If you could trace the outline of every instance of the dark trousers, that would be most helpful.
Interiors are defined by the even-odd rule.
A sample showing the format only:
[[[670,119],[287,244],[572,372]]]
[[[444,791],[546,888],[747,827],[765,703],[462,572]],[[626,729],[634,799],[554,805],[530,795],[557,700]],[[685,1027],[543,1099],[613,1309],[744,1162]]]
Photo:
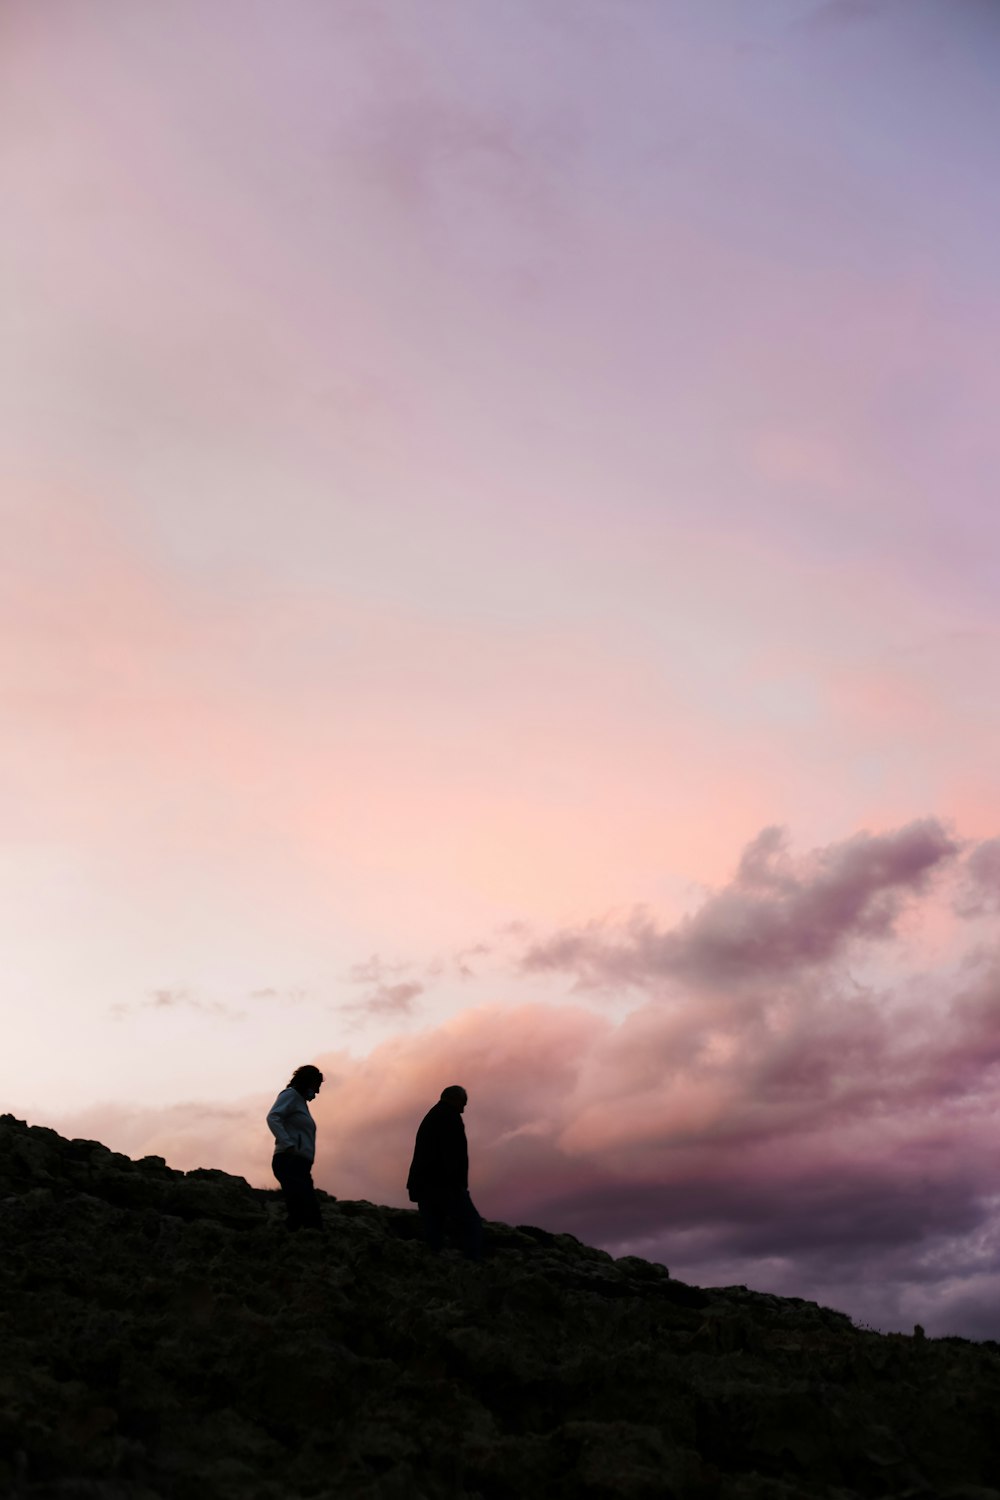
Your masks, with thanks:
[[[280,1185],[286,1208],[288,1230],[293,1231],[303,1228],[322,1229],[321,1213],[312,1178],[310,1161],[290,1153],[279,1153],[272,1158],[272,1170]]]
[[[442,1249],[446,1231],[450,1222],[458,1232],[463,1252],[468,1259],[479,1260],[482,1252],[482,1220],[472,1201],[468,1190],[463,1189],[418,1201],[418,1209],[426,1241],[430,1249],[437,1252]]]

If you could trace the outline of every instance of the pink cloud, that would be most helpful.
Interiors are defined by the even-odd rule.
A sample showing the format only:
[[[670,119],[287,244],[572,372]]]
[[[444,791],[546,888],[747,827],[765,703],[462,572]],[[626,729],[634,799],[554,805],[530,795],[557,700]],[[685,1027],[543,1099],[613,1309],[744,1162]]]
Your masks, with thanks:
[[[972,851],[965,865],[963,885],[955,907],[960,915],[972,917],[1000,911],[1000,837],[981,841]]]
[[[572,1005],[488,1005],[415,1037],[395,1038],[360,1060],[339,1053],[318,1056],[328,1082],[314,1109],[319,1123],[318,1181],[338,1196],[405,1204],[405,1175],[416,1124],[447,1082],[466,1085],[474,1196],[486,1217],[568,1230],[595,1244],[665,1260],[679,1276],[698,1281],[739,1280],[792,1295],[818,1296],[887,1327],[919,1321],[935,1332],[997,1333],[982,1298],[983,1278],[1000,1276],[1000,1228],[992,1208],[1000,1187],[993,1136],[999,1089],[1000,995],[995,959],[935,1019],[877,992],[853,993],[828,974],[806,985],[715,1002],[695,990],[669,1003],[652,998],[620,1024]],[[223,1166],[267,1186],[270,1150],[262,1119],[270,1097],[232,1107],[187,1104],[157,1113],[104,1108],[58,1124],[139,1156],[152,1151],[179,1166]]]
[[[624,963],[602,925],[598,945],[545,949],[550,958],[605,982],[625,976],[648,997],[618,1023],[575,1005],[488,1006],[417,1036],[388,1043],[357,1064],[329,1058],[336,1081],[318,1105],[328,1152],[319,1173],[332,1187],[398,1202],[413,1127],[445,1082],[461,1081],[468,1089],[475,1194],[490,1216],[541,1222],[610,1246],[657,1255],[694,1280],[726,1275],[805,1295],[823,1295],[872,1315],[875,1310],[865,1284],[883,1283],[882,1324],[918,1319],[938,1330],[985,1331],[966,1247],[996,1233],[990,1200],[1000,1187],[992,1136],[1000,1057],[1000,960],[991,953],[970,953],[960,971],[928,976],[908,973],[899,920],[907,902],[933,897],[933,877],[953,864],[960,846],[939,824],[926,819],[889,834],[859,836],[795,860],[771,830],[748,846],[733,882],[671,934],[625,933],[633,949]],[[861,983],[849,968],[872,945],[896,967],[892,983]]]
[[[141,1010],[188,1010],[233,1021],[243,1020],[247,1013],[219,1001],[205,999],[182,988],[164,988],[153,989],[145,1000],[134,1002],[117,1002],[111,1006],[111,1013],[117,1020]]]
[[[994,960],[970,948],[965,969],[920,972],[908,919],[979,944],[1000,903],[996,839],[961,861],[946,824],[929,820],[796,856],[768,829],[725,881],[732,844],[777,816],[828,840],[836,827],[884,826],[929,805],[980,835],[1000,825],[995,607],[997,325],[987,151],[994,112],[969,5],[945,26],[934,7],[842,0],[810,8],[815,26],[746,20],[740,4],[615,25],[600,5],[561,19],[524,6],[515,23],[474,8],[299,7],[294,24],[228,0],[171,17],[108,6],[98,24],[13,0],[0,67],[13,135],[3,158],[18,312],[12,325],[0,583],[0,677],[12,724],[0,752],[16,931],[6,966],[63,1018],[129,1011],[83,1066],[68,1042],[60,1065],[86,1088],[131,1074],[133,1019],[177,1029],[147,1066],[162,1095],[195,1055],[185,1028],[230,1013],[211,993],[248,995],[295,956],[314,994],[354,944],[426,944],[471,969],[454,937],[522,915],[541,933],[493,1006],[359,1058],[333,1056],[320,1168],[334,1190],[394,1195],[416,1117],[456,1071],[472,1090],[478,1180],[499,1210],[655,1238],[717,1275],[797,1244],[807,1208],[832,1244],[900,1197],[900,1277],[932,1199],[968,1225],[982,1100],[991,1099],[996,1013]],[[217,1162],[268,1180],[259,1103],[223,1112],[196,1104],[96,1114],[92,1130],[193,1165]],[[429,972],[380,965],[360,974],[352,1016],[410,1023]],[[507,999],[564,981],[633,1011],[625,1020]],[[925,48],[948,108],[922,126]],[[933,887],[957,869],[961,937]],[[714,887],[693,916],[677,922],[692,881]],[[652,901],[623,923],[586,915]],[[241,1082],[272,1055],[265,1029]],[[51,984],[54,930],[66,977]]]
[[[422,983],[411,981],[403,981],[394,984],[378,983],[367,990],[360,1000],[342,1005],[338,1008],[345,1014],[368,1015],[406,1015],[412,1013],[414,1001],[425,992]]]
[[[523,960],[526,971],[560,970],[572,972],[583,986],[643,985],[659,977],[741,985],[828,962],[852,943],[891,939],[904,903],[923,892],[933,874],[957,855],[958,845],[938,822],[929,818],[887,835],[861,834],[795,862],[788,855],[782,830],[768,827],[747,847],[732,883],[709,898],[694,915],[677,928],[661,931],[641,913],[618,932],[600,922],[562,933],[529,949]]]
[[[270,1186],[268,1134],[263,1118],[284,1080],[275,1085],[274,1094],[236,1101],[186,1100],[162,1108],[114,1103],[98,1104],[79,1110],[47,1112],[44,1121],[68,1136],[97,1140],[136,1159],[146,1155],[163,1156],[176,1169],[189,1170],[200,1167],[215,1167],[244,1177],[256,1186]]]
[[[899,919],[907,901],[935,901],[934,876],[955,862],[958,843],[931,819],[886,834],[863,834],[796,859],[772,829],[748,845],[731,883],[672,931],[627,928],[615,947],[605,925],[583,930],[575,946],[539,945],[547,960],[605,983],[627,975],[639,1001],[620,1021],[582,1004],[490,1003],[416,1034],[395,1036],[360,1059],[341,1051],[318,1055],[327,1083],[314,1108],[319,1127],[318,1182],[339,1196],[405,1204],[405,1177],[416,1124],[447,1083],[467,1087],[473,1194],[486,1216],[571,1231],[592,1242],[658,1257],[691,1281],[743,1280],[770,1289],[832,1301],[884,1327],[922,1321],[932,1332],[1000,1332],[984,1298],[1000,1271],[1000,1175],[993,1138],[1000,1083],[1000,947],[972,948],[959,966],[914,973]],[[269,1147],[262,1097],[230,1108],[188,1104],[164,1112],[105,1108],[63,1123],[133,1154],[160,1153],[177,1165],[221,1165],[267,1184]],[[857,977],[866,951],[878,954],[881,979]]]

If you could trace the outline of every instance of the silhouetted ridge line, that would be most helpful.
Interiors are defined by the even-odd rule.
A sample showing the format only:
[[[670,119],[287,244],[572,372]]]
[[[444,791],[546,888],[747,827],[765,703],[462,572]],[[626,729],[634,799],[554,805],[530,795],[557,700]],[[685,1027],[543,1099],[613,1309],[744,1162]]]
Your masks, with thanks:
[[[1000,1500],[1000,1345],[868,1332],[833,1310],[736,1287],[708,1290],[683,1285],[654,1263],[609,1254],[542,1227],[485,1223],[482,1263],[427,1250],[414,1211],[318,1196],[326,1234],[285,1234],[280,1195],[210,1168],[179,1173],[154,1156],[137,1161],[4,1115],[0,1119],[0,1282],[0,1489],[28,1500],[342,1500],[346,1497],[491,1500],[622,1496],[666,1500],[919,1500]]]

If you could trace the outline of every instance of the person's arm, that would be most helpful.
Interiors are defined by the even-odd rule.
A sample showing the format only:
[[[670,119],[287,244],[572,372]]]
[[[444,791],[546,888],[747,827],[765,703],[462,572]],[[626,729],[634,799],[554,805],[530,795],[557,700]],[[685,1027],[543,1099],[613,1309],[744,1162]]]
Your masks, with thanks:
[[[293,1090],[286,1088],[278,1096],[267,1117],[267,1124],[275,1138],[277,1152],[295,1152],[298,1147],[285,1126],[285,1119],[295,1108],[297,1102]]]
[[[433,1149],[431,1143],[433,1132],[433,1118],[425,1115],[418,1128],[415,1139],[413,1154],[407,1181],[407,1191],[412,1201],[418,1201],[428,1184],[428,1178],[433,1172]]]
[[[461,1116],[457,1114],[447,1120],[447,1129],[442,1134],[442,1161],[449,1189],[458,1191],[468,1187],[468,1162],[467,1139]]]

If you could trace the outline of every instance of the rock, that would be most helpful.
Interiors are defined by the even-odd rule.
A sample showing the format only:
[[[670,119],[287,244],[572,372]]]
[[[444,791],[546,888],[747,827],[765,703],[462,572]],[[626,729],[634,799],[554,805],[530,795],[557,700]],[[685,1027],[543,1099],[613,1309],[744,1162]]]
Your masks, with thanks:
[[[609,1254],[537,1226],[486,1224],[484,1262],[427,1253],[414,1211],[320,1197],[326,1234],[283,1232],[278,1195],[207,1167],[183,1174],[156,1157],[134,1162],[91,1141],[74,1141],[0,1117],[0,1298],[0,1488],[24,1500],[307,1500],[599,1500],[875,1500],[998,1500],[1000,1346],[860,1331],[840,1312],[739,1287],[700,1289],[675,1281],[663,1265]]]

